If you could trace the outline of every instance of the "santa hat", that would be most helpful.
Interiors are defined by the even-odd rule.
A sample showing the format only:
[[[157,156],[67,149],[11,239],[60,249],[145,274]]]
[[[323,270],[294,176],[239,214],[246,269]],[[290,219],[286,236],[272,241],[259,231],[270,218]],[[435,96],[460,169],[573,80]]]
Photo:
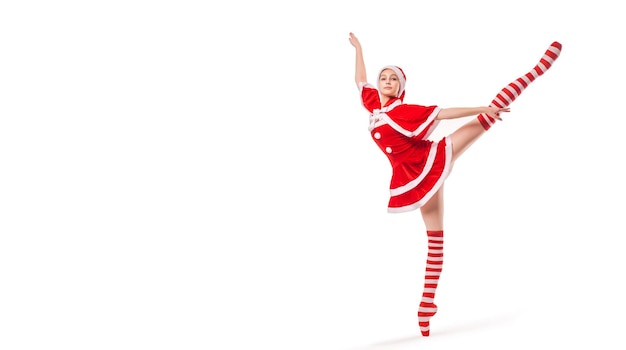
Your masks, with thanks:
[[[400,100],[403,100],[405,93],[406,76],[401,68],[393,65],[389,65],[382,68],[379,73],[379,77],[385,69],[389,69],[393,70],[398,77],[400,86],[399,85],[398,95]]]

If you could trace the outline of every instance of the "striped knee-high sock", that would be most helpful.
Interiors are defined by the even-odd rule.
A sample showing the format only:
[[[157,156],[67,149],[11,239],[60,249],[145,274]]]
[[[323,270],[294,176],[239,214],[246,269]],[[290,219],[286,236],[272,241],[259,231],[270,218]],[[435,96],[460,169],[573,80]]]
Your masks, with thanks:
[[[428,255],[426,263],[425,273],[424,288],[418,312],[418,322],[423,336],[429,336],[430,332],[430,319],[437,313],[437,307],[434,303],[435,294],[442,268],[443,260],[443,231],[427,231],[428,239]]]
[[[546,51],[538,63],[531,71],[512,82],[503,88],[492,101],[490,105],[501,108],[509,106],[524,90],[529,84],[548,70],[560,54],[562,45],[558,42],[554,41]],[[477,117],[485,130],[488,130],[497,120],[485,114],[481,114]]]

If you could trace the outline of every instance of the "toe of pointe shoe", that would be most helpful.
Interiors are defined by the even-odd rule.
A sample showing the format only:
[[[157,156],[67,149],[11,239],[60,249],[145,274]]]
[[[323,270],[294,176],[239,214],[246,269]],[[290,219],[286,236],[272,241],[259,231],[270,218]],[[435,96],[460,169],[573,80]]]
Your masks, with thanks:
[[[430,335],[429,322],[423,322],[425,323],[420,322],[420,329],[422,336],[428,336]]]
[[[421,334],[424,336],[430,336],[430,325],[429,323],[431,318],[436,314],[437,310],[437,306],[432,303],[421,303],[419,308],[418,315],[418,321],[420,328]]]

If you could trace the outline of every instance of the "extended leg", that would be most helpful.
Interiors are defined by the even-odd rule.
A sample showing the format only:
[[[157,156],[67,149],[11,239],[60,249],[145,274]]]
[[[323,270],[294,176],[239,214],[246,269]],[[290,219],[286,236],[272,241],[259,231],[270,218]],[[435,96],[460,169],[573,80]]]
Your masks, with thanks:
[[[452,144],[452,162],[454,163],[462,153],[466,150],[482,135],[486,132],[486,129],[483,127],[478,119],[473,119],[468,122],[455,131],[450,135]]]
[[[502,108],[510,105],[524,90],[533,81],[547,71],[559,56],[561,51],[562,45],[557,42],[553,42],[544,54],[537,65],[533,69],[523,76],[512,82],[503,88],[492,101],[490,105]],[[477,118],[485,130],[487,130],[497,121],[485,114],[481,114]]]
[[[490,105],[502,108],[510,105],[524,90],[529,84],[548,70],[559,56],[561,51],[561,44],[557,42],[553,42],[543,55],[539,62],[533,69],[523,76],[512,82],[501,90],[492,101]],[[475,119],[470,121],[451,134],[453,149],[453,162],[488,129],[495,123],[495,119],[485,114],[481,114]]]

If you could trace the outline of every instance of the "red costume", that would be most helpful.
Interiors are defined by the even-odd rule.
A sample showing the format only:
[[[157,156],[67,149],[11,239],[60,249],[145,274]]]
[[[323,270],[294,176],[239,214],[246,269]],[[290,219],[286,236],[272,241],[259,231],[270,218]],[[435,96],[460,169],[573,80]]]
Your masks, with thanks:
[[[451,139],[447,136],[437,141],[427,139],[440,121],[435,119],[441,108],[434,106],[423,106],[403,103],[406,78],[402,69],[396,66],[387,66],[380,70],[392,69],[399,79],[399,97],[390,99],[385,106],[381,106],[379,90],[366,82],[359,83],[363,106],[370,112],[369,130],[374,140],[390,161],[392,168],[392,176],[390,184],[390,199],[388,205],[388,212],[393,213],[407,212],[420,208],[437,192],[451,171],[452,148]],[[549,69],[560,54],[562,45],[558,42],[553,42],[532,70],[503,88],[492,101],[491,107],[507,107],[523,92],[526,87]],[[485,114],[480,114],[477,118],[486,131],[495,123],[495,119]]]
[[[400,68],[393,66],[387,66],[382,69],[393,69],[400,78],[400,98],[389,99],[385,106],[381,106],[379,91],[371,85],[364,82],[359,85],[361,92],[363,105],[370,113],[370,121],[369,128],[372,138],[390,161],[392,169],[392,175],[390,183],[390,199],[388,205],[388,213],[398,213],[416,210],[426,203],[439,189],[450,172],[451,168],[452,145],[448,136],[436,141],[427,139],[440,121],[434,119],[442,108],[435,106],[423,106],[403,103],[405,76]]]

